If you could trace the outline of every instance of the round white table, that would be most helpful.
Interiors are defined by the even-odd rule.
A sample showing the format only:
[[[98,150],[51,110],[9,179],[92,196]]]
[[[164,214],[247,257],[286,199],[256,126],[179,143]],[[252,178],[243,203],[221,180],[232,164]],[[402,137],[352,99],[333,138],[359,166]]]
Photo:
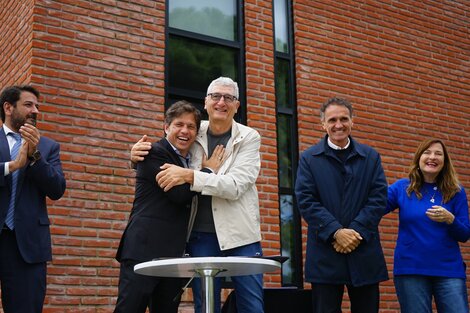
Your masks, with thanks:
[[[203,297],[203,313],[214,313],[214,300],[213,296],[214,290],[214,277],[219,276],[240,276],[258,274],[275,271],[281,267],[281,263],[275,260],[261,257],[187,257],[183,258],[175,258],[161,259],[140,263],[135,265],[134,269],[135,273],[152,276],[189,278],[197,275],[201,278],[201,282]]]

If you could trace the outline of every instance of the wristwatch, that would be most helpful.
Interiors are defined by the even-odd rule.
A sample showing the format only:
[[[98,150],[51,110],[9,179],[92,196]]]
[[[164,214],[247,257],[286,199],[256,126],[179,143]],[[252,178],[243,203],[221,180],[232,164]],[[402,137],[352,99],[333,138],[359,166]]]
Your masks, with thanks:
[[[35,150],[37,151],[34,151],[32,155],[29,157],[28,158],[30,161],[34,163],[35,162],[41,159],[41,154],[39,150]]]

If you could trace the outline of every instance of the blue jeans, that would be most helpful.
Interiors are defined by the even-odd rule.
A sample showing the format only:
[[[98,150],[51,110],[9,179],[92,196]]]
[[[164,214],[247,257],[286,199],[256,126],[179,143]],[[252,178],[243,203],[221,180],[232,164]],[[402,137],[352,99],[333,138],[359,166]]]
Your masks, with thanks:
[[[260,242],[254,243],[228,250],[221,251],[219,245],[216,234],[212,233],[197,232],[193,231],[191,234],[187,247],[187,251],[191,257],[218,256],[261,256],[262,252]],[[236,297],[237,313],[264,313],[263,292],[263,274],[258,275],[237,276],[231,277],[233,282]],[[201,284],[200,279],[194,279],[193,284],[193,293],[195,308],[195,313],[201,313],[202,305]],[[221,278],[215,278],[214,285],[214,299],[215,313],[220,313],[221,309],[221,299],[220,295],[221,287]]]
[[[394,277],[394,281],[397,294],[401,309],[401,313],[432,313],[432,297],[434,297],[438,313],[469,313],[466,284],[465,280],[460,278],[454,278],[430,276],[414,275],[400,275]]]

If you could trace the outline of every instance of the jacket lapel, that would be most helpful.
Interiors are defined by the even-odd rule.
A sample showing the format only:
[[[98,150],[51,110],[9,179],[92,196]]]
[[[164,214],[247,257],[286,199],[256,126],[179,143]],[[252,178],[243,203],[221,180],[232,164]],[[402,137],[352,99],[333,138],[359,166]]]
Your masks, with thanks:
[[[10,155],[8,143],[3,127],[0,127],[0,161],[3,162],[7,162],[11,160]]]

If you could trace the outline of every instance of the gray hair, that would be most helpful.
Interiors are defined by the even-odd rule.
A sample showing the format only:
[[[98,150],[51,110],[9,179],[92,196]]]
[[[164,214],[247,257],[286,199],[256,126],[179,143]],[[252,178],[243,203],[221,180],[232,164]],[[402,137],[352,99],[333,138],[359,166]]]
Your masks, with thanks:
[[[349,114],[352,119],[353,115],[353,110],[352,105],[347,99],[338,97],[332,97],[322,104],[320,108],[320,115],[322,122],[324,119],[324,115],[327,108],[331,105],[338,105],[346,107],[349,111]]]
[[[213,89],[217,86],[225,86],[233,88],[234,93],[233,97],[234,95],[238,100],[239,98],[239,93],[238,84],[230,78],[228,77],[219,77],[211,82],[207,90],[207,95],[211,93]]]

